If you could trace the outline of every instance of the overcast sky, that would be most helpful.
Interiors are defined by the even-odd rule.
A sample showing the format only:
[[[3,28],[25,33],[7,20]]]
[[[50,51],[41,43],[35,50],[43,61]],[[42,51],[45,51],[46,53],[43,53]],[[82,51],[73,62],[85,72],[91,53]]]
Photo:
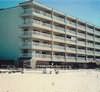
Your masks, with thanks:
[[[48,6],[56,9],[66,13],[67,14],[69,14],[82,19],[93,23],[94,24],[98,26],[100,26],[100,0],[36,0],[40,2],[41,2],[46,5],[48,5]],[[0,8],[1,8],[7,7],[14,6],[23,1],[27,1],[25,0],[0,0]]]

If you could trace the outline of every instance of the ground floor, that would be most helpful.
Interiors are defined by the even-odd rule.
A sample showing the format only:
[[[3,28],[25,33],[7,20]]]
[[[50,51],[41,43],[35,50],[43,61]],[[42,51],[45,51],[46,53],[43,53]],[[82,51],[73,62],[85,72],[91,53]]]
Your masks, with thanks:
[[[78,62],[71,62],[57,61],[50,61],[46,60],[48,61],[38,60],[29,58],[25,59],[27,58],[23,59],[21,59],[17,61],[9,60],[0,60],[0,68],[7,68],[11,67],[26,68],[53,68],[68,69],[91,69],[100,68],[100,63],[98,62],[80,62],[82,61]]]

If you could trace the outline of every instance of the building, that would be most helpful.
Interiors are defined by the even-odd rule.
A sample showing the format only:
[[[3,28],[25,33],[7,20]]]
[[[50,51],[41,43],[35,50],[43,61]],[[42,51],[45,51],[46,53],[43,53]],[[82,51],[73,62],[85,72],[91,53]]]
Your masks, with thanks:
[[[32,67],[30,68],[41,67],[49,67],[49,65],[51,65],[57,67],[82,67],[86,68],[88,65],[92,66],[97,65],[100,61],[100,28],[95,26],[96,25],[91,24],[69,15],[65,15],[65,14],[52,8],[50,8],[46,6],[35,1],[25,1],[27,2],[20,3],[18,6],[10,8],[0,10],[0,59],[3,60],[12,60],[16,61],[16,64],[22,65],[26,67]]]

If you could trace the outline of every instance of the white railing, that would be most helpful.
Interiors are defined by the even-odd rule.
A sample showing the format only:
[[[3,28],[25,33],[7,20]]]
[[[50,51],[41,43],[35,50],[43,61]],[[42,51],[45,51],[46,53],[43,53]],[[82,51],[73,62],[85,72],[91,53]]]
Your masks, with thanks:
[[[41,58],[51,58],[51,55],[43,54],[35,54],[36,57]]]
[[[85,47],[85,42],[79,41],[76,43],[79,45],[84,45]]]
[[[96,54],[100,55],[100,52],[95,51],[95,55]]]
[[[94,32],[93,29],[89,28],[85,29],[88,31],[86,32],[93,33]]]
[[[94,51],[87,50],[86,52],[91,55],[92,54],[94,54]]]
[[[85,30],[85,26],[79,25],[76,26],[80,29]]]
[[[64,49],[65,47],[64,46],[55,45],[52,47],[56,48],[65,50]]]
[[[94,33],[97,35],[100,35],[100,31],[96,31],[95,29]]]
[[[73,25],[72,26],[76,27],[76,23],[69,21],[67,21],[68,26],[69,25]]]
[[[58,60],[61,59],[59,60],[64,59],[64,56],[58,55],[54,55],[53,58]]]
[[[71,34],[76,35],[76,32],[72,30],[67,30],[67,32],[65,32]]]
[[[54,16],[53,17],[53,18],[59,21],[64,22],[65,19],[60,17]]]
[[[98,48],[100,48],[100,45],[96,45],[95,43],[95,47]]]
[[[78,36],[82,38],[85,38],[85,34],[81,33],[77,33]]]
[[[79,49],[77,49],[77,52],[80,53],[85,53],[85,50]]]
[[[50,14],[43,11],[37,10],[39,9],[34,9],[34,12],[45,16],[50,17],[52,16]]]
[[[70,43],[76,44],[75,40],[73,40],[66,38],[66,41]]]
[[[95,37],[95,41],[100,42],[100,38]]]
[[[35,20],[33,20],[33,23],[38,24],[44,26],[51,28],[51,24],[45,23],[41,21]]]
[[[86,38],[86,39],[93,40],[95,38],[92,36],[87,35]]]
[[[65,31],[66,30],[62,27],[54,26],[54,29],[61,31]]]
[[[75,48],[67,47],[66,46],[66,50],[70,51],[74,51],[75,53],[76,49]]]
[[[65,40],[65,38],[63,37],[58,36],[54,36],[55,39]]]
[[[33,34],[42,35],[40,36],[49,37],[50,39],[51,35],[49,34],[48,34],[36,31],[32,31]]]
[[[94,47],[94,44],[92,43],[87,43],[86,45],[89,47]]]

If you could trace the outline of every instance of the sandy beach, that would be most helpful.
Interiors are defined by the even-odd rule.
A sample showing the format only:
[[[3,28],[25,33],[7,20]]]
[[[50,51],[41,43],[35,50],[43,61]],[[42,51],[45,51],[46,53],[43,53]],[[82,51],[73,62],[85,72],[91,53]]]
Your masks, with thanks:
[[[25,69],[25,73],[21,74],[22,73],[9,73],[11,74],[5,73],[1,73],[0,76],[0,92],[100,92],[100,70],[59,70],[59,74],[55,74],[54,72],[51,74],[47,73],[49,74],[43,74],[43,71],[38,70],[34,71],[35,70],[30,71],[26,71]]]

